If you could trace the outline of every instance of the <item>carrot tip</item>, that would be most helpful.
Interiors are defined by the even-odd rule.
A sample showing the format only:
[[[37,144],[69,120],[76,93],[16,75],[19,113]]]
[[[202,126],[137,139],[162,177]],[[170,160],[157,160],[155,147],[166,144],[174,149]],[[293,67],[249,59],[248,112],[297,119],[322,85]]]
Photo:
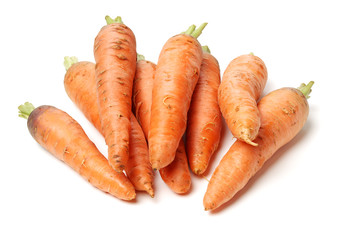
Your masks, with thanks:
[[[147,192],[151,197],[152,198],[154,198],[154,194],[153,189],[148,189]]]
[[[64,59],[64,66],[66,70],[66,71],[74,64],[78,62],[78,61],[77,57],[73,56],[71,57],[65,56]]]
[[[258,144],[254,142],[249,139],[244,139],[245,142],[253,146],[258,146]]]
[[[210,180],[204,176],[202,176],[209,184]]]
[[[31,113],[35,108],[36,107],[32,106],[34,105],[28,102],[25,102],[25,103],[19,106],[18,108],[19,112],[18,116],[24,118],[24,119],[28,119],[28,118]]]

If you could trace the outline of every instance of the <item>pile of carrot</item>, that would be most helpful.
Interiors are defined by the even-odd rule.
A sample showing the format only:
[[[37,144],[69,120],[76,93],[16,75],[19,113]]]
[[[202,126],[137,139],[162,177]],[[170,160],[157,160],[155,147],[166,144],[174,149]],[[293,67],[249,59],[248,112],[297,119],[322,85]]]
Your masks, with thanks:
[[[203,177],[208,169],[221,142],[222,116],[236,141],[229,149],[213,172],[204,196],[203,203],[205,210],[214,210],[232,199],[262,167],[276,151],[290,141],[299,133],[306,122],[309,112],[308,99],[314,81],[302,85],[298,88],[281,88],[262,96],[268,77],[267,68],[263,60],[251,53],[239,56],[230,61],[221,79],[219,63],[207,46],[202,46],[198,38],[208,23],[203,23],[198,28],[193,24],[183,32],[169,38],[163,46],[156,64],[147,60],[136,51],[136,39],[132,30],[118,17],[113,19],[106,15],[106,25],[101,28],[94,42],[94,52],[95,62],[80,61],[75,57],[65,57],[64,64],[66,71],[64,78],[65,91],[71,100],[102,135],[108,148],[107,156],[102,155],[78,122],[65,112],[52,106],[45,105],[35,108],[32,104],[27,102],[19,106],[19,116],[26,119],[29,132],[38,143],[56,157],[66,163],[95,187],[120,199],[129,201],[135,199],[137,191],[143,191],[154,197],[155,193],[154,180],[157,174],[172,191],[178,194],[186,194],[190,191],[193,176]]]

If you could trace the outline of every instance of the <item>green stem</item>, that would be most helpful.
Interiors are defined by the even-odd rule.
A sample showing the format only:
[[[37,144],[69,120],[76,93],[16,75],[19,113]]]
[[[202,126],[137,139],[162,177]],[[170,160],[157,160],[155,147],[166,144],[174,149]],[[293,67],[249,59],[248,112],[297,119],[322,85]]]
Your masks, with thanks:
[[[118,16],[114,19],[113,20],[110,16],[106,15],[108,16],[105,16],[105,21],[106,19],[107,25],[109,25],[115,23],[122,23],[123,25],[123,22],[120,16]]]
[[[311,89],[314,83],[314,81],[310,81],[307,85],[303,83],[298,88],[308,100],[309,96],[310,98],[309,94],[311,93],[312,89]]]
[[[254,56],[254,53],[252,52],[248,53],[253,56]]]
[[[145,59],[144,55],[138,54],[137,52],[137,61],[144,60],[145,60]]]
[[[73,56],[71,57],[65,56],[64,59],[64,66],[66,70],[66,71],[74,64],[78,62],[78,61],[77,57]]]
[[[192,36],[197,39],[201,34],[203,30],[207,25],[209,23],[204,23],[202,24],[195,30],[191,33],[191,37]]]
[[[196,26],[194,25],[192,25],[184,32],[181,33],[188,35],[191,35],[192,33],[196,28]]]
[[[19,106],[18,108],[19,112],[18,116],[24,118],[24,119],[28,119],[28,118],[31,113],[35,108],[31,103],[27,102],[25,102],[25,103]]]
[[[211,53],[209,48],[206,44],[205,46],[202,46],[203,53],[204,52],[211,54],[209,53]]]

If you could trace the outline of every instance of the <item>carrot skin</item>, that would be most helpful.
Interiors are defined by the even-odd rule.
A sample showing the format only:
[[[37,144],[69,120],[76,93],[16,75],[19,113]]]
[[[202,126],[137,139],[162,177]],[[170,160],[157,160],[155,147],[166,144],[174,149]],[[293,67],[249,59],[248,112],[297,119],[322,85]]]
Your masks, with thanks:
[[[261,127],[258,135],[256,139],[258,146],[253,146],[238,140],[234,143],[218,165],[213,174],[208,185],[203,201],[205,210],[212,210],[227,202],[239,191],[245,186],[250,179],[277,150],[294,138],[304,125],[308,117],[309,109],[307,100],[300,90],[293,88],[283,88],[271,92],[259,101],[258,106],[261,116]]]
[[[249,144],[256,145],[253,141],[256,137],[258,133],[260,125],[260,117],[256,102],[259,98],[266,84],[268,74],[264,62],[259,58],[251,54],[247,54],[238,57],[231,61],[224,72],[220,86],[218,99],[220,108],[223,116],[228,126],[234,137]]]
[[[108,146],[108,159],[112,167],[117,171],[122,171],[127,163],[129,156],[129,143],[130,121],[131,107],[132,87],[136,66],[136,40],[132,31],[125,25],[121,23],[113,23],[103,27],[100,31],[95,39],[94,46],[94,53],[96,64],[95,68],[96,72],[97,91],[100,119],[106,143]]]
[[[130,155],[128,163],[125,170],[130,180],[134,183],[136,190],[143,191],[147,191],[151,197],[154,197],[154,191],[152,187],[153,177],[153,173],[151,165],[149,161],[149,155],[148,148],[144,134],[140,126],[135,117],[132,114],[131,121],[130,144]]]
[[[211,157],[218,147],[220,140],[222,124],[220,109],[218,103],[218,90],[220,83],[220,71],[218,63],[215,57],[206,52],[203,52],[203,58],[200,72],[200,76],[193,94],[190,108],[188,114],[188,124],[186,134],[186,142],[187,154],[190,167],[193,173],[200,175],[204,173],[208,166]]]
[[[180,141],[186,129],[187,119],[187,113],[190,105],[192,94],[197,83],[199,75],[202,58],[202,49],[197,39],[189,35],[183,34],[179,34],[169,39],[163,47],[159,57],[153,86],[152,95],[151,117],[149,135],[149,145],[150,159],[153,169],[160,169],[170,164],[174,158]]]
[[[85,116],[97,129],[101,134],[102,132],[101,124],[99,116],[99,108],[97,102],[97,95],[95,75],[95,64],[91,62],[86,61],[82,61],[73,64],[66,72],[64,79],[64,84],[65,90],[70,99],[72,100]]]
[[[94,186],[99,189],[123,200],[131,200],[135,198],[135,190],[133,186],[123,173],[118,173],[113,170],[108,163],[107,159],[102,155],[91,140],[87,136],[81,126],[71,117],[66,113],[52,106],[48,106],[44,105],[37,108],[30,114],[27,124],[30,132],[34,139],[42,146],[56,157],[66,163]]]
[[[156,66],[155,64],[149,61],[143,60],[137,61],[137,69],[133,87],[133,101],[134,111],[141,125],[147,139],[148,141],[148,136],[150,123],[152,99],[152,91]],[[177,149],[175,157],[172,163],[165,167],[160,169],[159,172],[162,179],[169,188],[173,191],[178,194],[185,194],[190,190],[191,186],[191,177],[188,165],[184,142],[182,138]]]
[[[176,193],[179,194],[183,194],[188,193],[191,187],[191,177],[188,164],[185,147],[184,145],[184,141],[181,140],[176,153],[175,155],[175,159],[166,167],[160,169],[159,171],[160,175],[163,180],[169,187],[171,189]]]
[[[103,135],[99,115],[99,108],[97,104],[97,98],[95,74],[95,64],[91,62],[77,62],[70,67],[66,73],[64,83],[66,92],[70,98],[83,113],[86,117]],[[153,171],[149,161],[148,147],[145,141],[145,138],[141,128],[138,124],[135,116],[131,113],[130,119],[131,127],[129,146],[129,160],[125,169],[128,177],[138,191],[145,191],[153,197],[154,196],[153,183]]]
[[[148,135],[150,123],[151,108],[152,98],[152,93],[153,85],[156,69],[156,65],[152,62],[144,60],[138,60],[137,63],[136,71],[133,86],[133,107],[135,115],[137,119],[141,126],[146,138],[148,139]]]

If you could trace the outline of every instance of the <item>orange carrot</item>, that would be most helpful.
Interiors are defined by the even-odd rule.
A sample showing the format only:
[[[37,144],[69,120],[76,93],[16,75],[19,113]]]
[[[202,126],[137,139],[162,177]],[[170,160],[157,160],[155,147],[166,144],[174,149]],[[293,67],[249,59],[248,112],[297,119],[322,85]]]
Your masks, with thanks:
[[[193,94],[190,107],[188,114],[188,122],[186,134],[186,143],[188,159],[191,170],[196,174],[199,175],[203,174],[207,168],[210,160],[213,154],[216,150],[220,141],[222,122],[221,114],[218,103],[218,90],[220,83],[220,72],[219,65],[215,57],[210,54],[209,48],[206,45],[203,49],[203,58],[200,72],[200,76]]]
[[[181,140],[178,147],[176,152],[175,157],[171,164],[159,170],[160,175],[163,180],[175,193],[180,194],[185,194],[190,190],[191,186],[191,177],[188,164],[184,142],[185,141]]]
[[[99,108],[97,104],[97,95],[95,75],[95,64],[90,62],[77,62],[77,59],[74,59],[66,57],[65,60],[66,71],[64,82],[66,92],[70,98],[78,107],[92,124],[102,133],[101,125],[99,115]],[[152,185],[153,183],[153,172],[149,160],[148,147],[145,140],[144,134],[135,117],[132,113],[130,118],[131,128],[129,146],[129,160],[125,170],[128,177],[135,187],[136,190],[145,191],[153,197],[154,193]]]
[[[71,117],[67,113],[52,106],[43,105],[35,109],[31,103],[26,103],[19,107],[19,116],[27,119],[27,125],[30,132],[33,137],[39,144],[56,157],[66,163],[94,186],[99,189],[112,195],[120,199],[127,200],[131,200],[135,198],[135,190],[133,186],[123,173],[118,173],[111,168],[107,160],[99,151],[93,142],[89,139],[80,125]]]
[[[95,64],[91,62],[86,61],[78,62],[77,58],[73,57],[65,57],[64,65],[66,69],[66,73],[64,77],[64,84],[65,90],[70,99],[72,100],[90,122],[96,127],[98,131],[104,135],[102,132],[101,124],[99,116],[99,108],[97,102],[97,94],[95,76]]]
[[[252,141],[257,137],[260,125],[260,117],[256,102],[259,98],[265,86],[267,79],[267,71],[264,62],[258,57],[251,54],[247,54],[238,57],[231,61],[224,73],[219,89],[219,104],[222,114],[225,119],[228,126],[234,137],[254,146],[258,145]]]
[[[197,83],[199,75],[202,58],[202,49],[197,39],[202,30],[206,25],[206,23],[195,30],[195,25],[191,26],[185,33],[179,34],[169,39],[163,47],[159,57],[153,86],[152,95],[151,117],[149,135],[148,139],[150,159],[153,169],[160,169],[167,166],[173,161],[180,141],[186,129],[187,117],[187,113],[190,105],[192,94]]]
[[[96,70],[97,94],[101,124],[108,150],[108,159],[111,166],[117,171],[122,171],[126,166],[129,156],[129,142],[130,122],[131,106],[132,86],[136,65],[136,41],[133,33],[122,21],[119,16],[114,20],[107,16],[106,19],[108,24],[102,28],[95,39],[94,46],[94,53],[96,64],[95,68]]]
[[[311,82],[307,85],[302,85],[299,89],[291,88],[284,88],[273,91],[261,99],[258,106],[261,116],[261,127],[258,135],[256,139],[258,146],[253,146],[238,140],[234,143],[218,165],[211,178],[203,200],[205,210],[212,210],[227,202],[240,190],[246,185],[249,180],[278,149],[294,138],[304,125],[308,117],[309,109],[307,100],[312,86],[314,82]]]
[[[148,139],[149,128],[150,122],[150,113],[152,101],[152,91],[156,65],[150,61],[146,61],[142,55],[138,55],[138,59],[137,64],[136,73],[133,86],[133,100],[134,112],[136,113],[136,117],[140,120],[141,125],[147,139]],[[185,142],[181,139],[180,143],[177,149],[175,158],[172,163],[165,167],[159,170],[161,176],[163,180],[172,191],[179,194],[183,194],[189,191],[191,186],[191,177],[188,166],[184,143]]]
[[[137,54],[137,63],[135,76],[133,84],[133,109],[136,117],[141,126],[146,138],[148,139],[148,135],[150,123],[151,110],[152,98],[152,93],[154,78],[156,70],[156,64],[150,61],[145,60],[143,55]]]
[[[125,170],[130,180],[134,185],[137,190],[145,191],[150,194],[151,197],[154,197],[154,191],[152,186],[153,182],[153,173],[151,165],[149,161],[149,155],[148,148],[144,134],[141,127],[133,114],[130,119],[131,121],[130,144],[130,157],[127,165]]]

